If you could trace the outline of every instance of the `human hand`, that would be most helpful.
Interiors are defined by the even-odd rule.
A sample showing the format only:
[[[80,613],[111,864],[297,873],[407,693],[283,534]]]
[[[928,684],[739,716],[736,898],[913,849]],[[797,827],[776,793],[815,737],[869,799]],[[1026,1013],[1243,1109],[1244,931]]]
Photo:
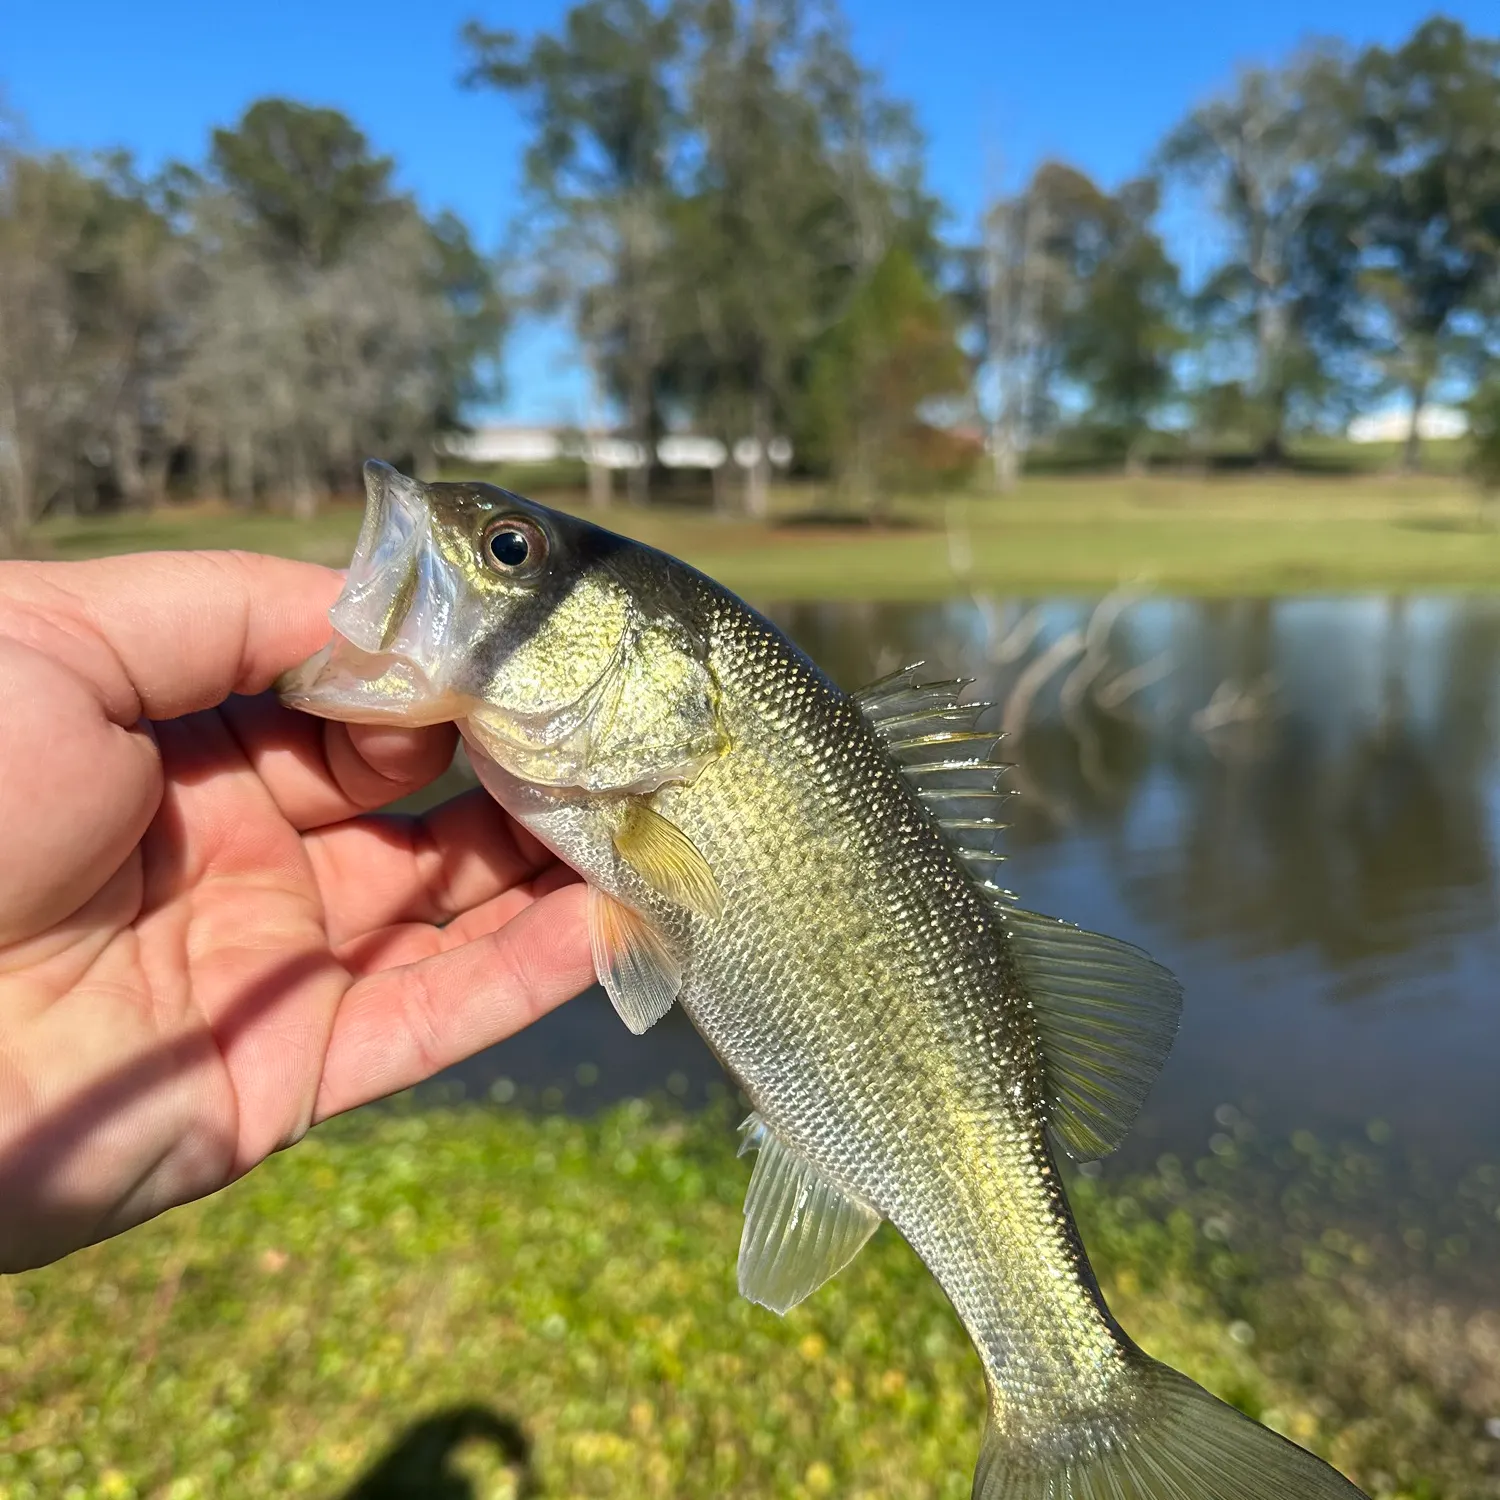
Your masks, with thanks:
[[[366,814],[436,778],[454,753],[452,726],[419,730],[326,723],[283,708],[265,691],[276,676],[324,644],[339,575],[311,565],[245,554],[173,553],[64,564],[0,563],[0,1270],[38,1265],[225,1185],[326,1117],[404,1087],[518,1030],[592,980],[581,884],[479,790],[415,819]]]

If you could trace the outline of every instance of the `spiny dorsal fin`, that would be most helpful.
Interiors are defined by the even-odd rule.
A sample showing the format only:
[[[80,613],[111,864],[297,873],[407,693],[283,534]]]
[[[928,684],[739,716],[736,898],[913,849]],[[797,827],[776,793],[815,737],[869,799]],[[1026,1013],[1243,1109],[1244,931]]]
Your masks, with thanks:
[[[855,694],[855,700],[874,727],[909,784],[940,825],[952,846],[991,895],[1006,895],[993,877],[1001,857],[999,839],[1007,825],[1002,817],[1010,793],[1001,790],[998,783],[1008,767],[991,759],[1002,736],[976,729],[979,718],[993,705],[985,702],[959,702],[970,680],[920,681],[920,663],[898,671]]]
[[[1051,1126],[1070,1156],[1092,1160],[1113,1151],[1128,1132],[1169,1052],[1178,1027],[1183,992],[1174,976],[1142,951],[1126,943],[997,901],[995,905],[1009,935],[1011,950],[1026,985],[1042,1049]]]
[[[657,892],[691,911],[710,918],[718,916],[723,906],[715,875],[692,840],[671,821],[651,807],[644,798],[630,798],[612,840],[617,853]]]
[[[587,906],[588,927],[596,975],[628,1029],[637,1036],[644,1033],[669,1010],[682,986],[683,970],[669,946],[648,919],[591,886]]]
[[[745,1219],[738,1262],[739,1291],[748,1299],[783,1315],[849,1263],[879,1225],[881,1215],[834,1184],[801,1156],[783,1144],[757,1113],[745,1120],[740,1153],[759,1150],[744,1208]]]

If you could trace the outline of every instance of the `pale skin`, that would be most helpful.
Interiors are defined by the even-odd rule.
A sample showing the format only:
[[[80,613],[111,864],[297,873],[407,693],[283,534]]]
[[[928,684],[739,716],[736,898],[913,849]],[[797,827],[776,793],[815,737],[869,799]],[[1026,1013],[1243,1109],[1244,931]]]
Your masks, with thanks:
[[[0,1271],[34,1267],[224,1186],[325,1118],[408,1086],[520,1029],[592,980],[582,885],[481,792],[470,793],[416,820],[370,812],[436,778],[453,755],[452,727],[413,730],[323,722],[282,708],[266,690],[278,675],[322,646],[341,576],[326,568],[252,555],[181,552],[69,564],[0,563],[0,1206]]]

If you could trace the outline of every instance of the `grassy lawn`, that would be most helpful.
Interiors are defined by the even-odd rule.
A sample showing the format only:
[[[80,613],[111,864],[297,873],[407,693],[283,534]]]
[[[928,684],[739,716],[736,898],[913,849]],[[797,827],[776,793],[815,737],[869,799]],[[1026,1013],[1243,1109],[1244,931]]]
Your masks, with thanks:
[[[777,523],[769,527],[719,519],[701,510],[666,506],[639,511],[619,504],[602,517],[607,525],[674,552],[752,598],[934,599],[968,588],[1024,593],[1105,591],[1120,582],[1142,580],[1169,592],[1256,594],[1377,589],[1486,589],[1500,586],[1500,529],[1483,528],[1473,490],[1453,477],[1350,476],[1251,477],[1030,478],[1011,496],[966,495],[902,501],[893,508],[892,523],[877,529],[818,520],[817,494],[791,490],[777,496]],[[245,547],[337,564],[347,560],[359,522],[353,503],[331,506],[313,523],[206,508],[173,507],[150,515],[49,521],[34,534],[37,554],[70,557],[165,547]],[[575,508],[582,497],[563,492],[545,498]]]
[[[0,1495],[9,1500],[311,1496],[345,1500],[494,1500],[517,1495],[643,1497],[967,1497],[983,1413],[980,1368],[939,1290],[888,1226],[847,1270],[783,1320],[737,1298],[733,1271],[748,1162],[736,1161],[728,1116],[682,1117],[635,1104],[585,1122],[485,1109],[368,1113],[325,1127],[227,1192],[45,1270],[0,1280]],[[1328,1233],[1296,1248],[1296,1274],[1267,1280],[1234,1241],[1226,1193],[1165,1159],[1159,1174],[1120,1186],[1080,1180],[1075,1201],[1114,1310],[1143,1344],[1259,1418],[1334,1458],[1379,1496],[1475,1500],[1495,1494],[1483,1424],[1500,1378],[1500,1329],[1380,1300],[1361,1280],[1366,1248]],[[1359,1162],[1324,1159],[1325,1193],[1359,1174]]]

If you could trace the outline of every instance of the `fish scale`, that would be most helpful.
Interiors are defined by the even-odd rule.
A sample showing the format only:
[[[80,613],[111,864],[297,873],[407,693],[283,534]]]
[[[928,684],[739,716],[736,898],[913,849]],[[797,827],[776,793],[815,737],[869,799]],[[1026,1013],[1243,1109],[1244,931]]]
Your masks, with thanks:
[[[742,1291],[777,1312],[814,1293],[889,1218],[939,1280],[976,1346],[988,1381],[989,1413],[974,1481],[976,1500],[1332,1500],[1360,1493],[1321,1461],[1259,1427],[1136,1348],[1107,1311],[1074,1226],[1052,1151],[1101,1156],[1128,1130],[1174,1035],[1181,993],[1170,975],[1130,946],[1024,911],[997,882],[1000,769],[958,682],[925,682],[909,669],[851,699],[750,607],[678,560],[484,484],[421,484],[367,465],[367,517],[327,648],[279,684],[285,702],[328,717],[380,722],[457,721],[488,791],[588,881],[590,936],[601,981],[632,1031],[646,1030],[676,1000],[753,1102],[742,1148],[755,1151],[738,1266]]]

